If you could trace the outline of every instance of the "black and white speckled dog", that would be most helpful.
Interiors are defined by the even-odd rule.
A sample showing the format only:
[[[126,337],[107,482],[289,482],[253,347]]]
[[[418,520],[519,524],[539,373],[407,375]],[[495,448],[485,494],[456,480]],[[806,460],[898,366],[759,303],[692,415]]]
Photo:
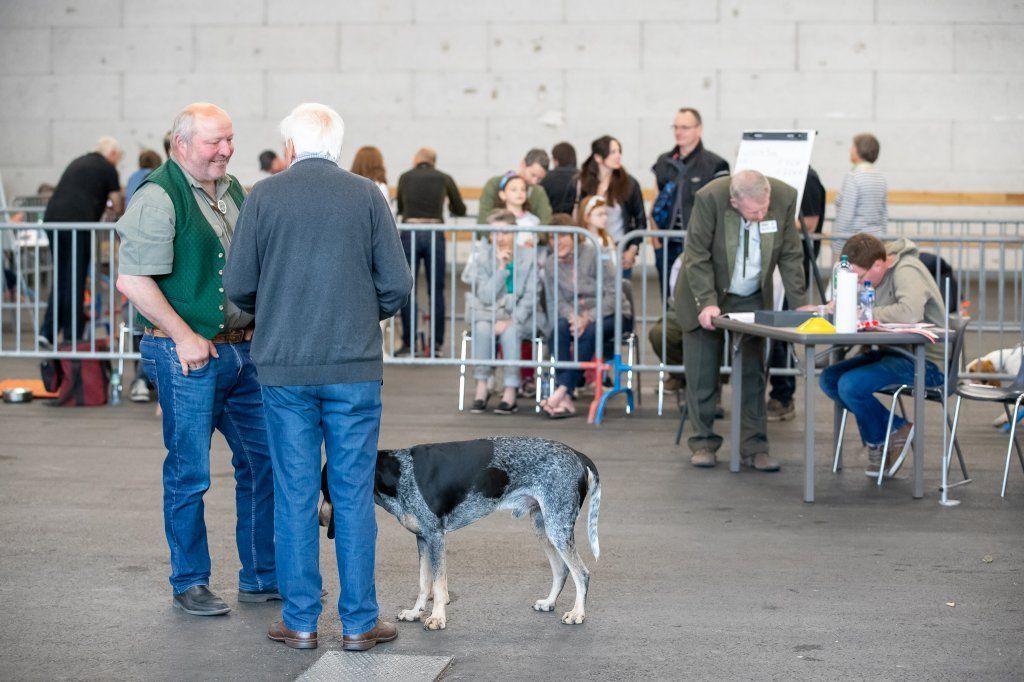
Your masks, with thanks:
[[[378,452],[374,490],[375,502],[391,513],[416,536],[420,562],[419,595],[413,608],[398,613],[399,621],[418,621],[426,614],[426,602],[433,597],[433,611],[423,621],[425,629],[437,630],[446,628],[446,606],[449,602],[446,574],[445,534],[471,524],[498,509],[510,509],[516,518],[529,513],[552,570],[552,585],[548,596],[532,604],[536,611],[552,611],[569,573],[576,587],[575,606],[561,617],[564,624],[583,624],[589,573],[575,546],[574,526],[587,493],[590,497],[587,523],[589,542],[595,558],[600,555],[597,530],[601,491],[599,476],[593,461],[565,444],[543,439],[519,437],[496,437],[487,439],[419,445],[411,448]],[[320,524],[328,526],[328,538],[334,538],[333,510],[324,470],[322,478],[323,503],[320,510]]]

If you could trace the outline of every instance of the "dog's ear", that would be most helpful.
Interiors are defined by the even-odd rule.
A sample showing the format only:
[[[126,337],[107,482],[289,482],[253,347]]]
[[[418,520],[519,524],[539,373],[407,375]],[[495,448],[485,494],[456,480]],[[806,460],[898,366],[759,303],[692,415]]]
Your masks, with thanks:
[[[388,497],[395,497],[397,494],[397,487],[401,472],[401,468],[399,460],[392,455],[391,451],[379,450],[378,452],[374,483],[374,490],[375,494]]]
[[[997,369],[995,365],[991,360],[985,359],[980,359],[978,370],[981,373],[996,373]],[[1001,387],[1001,381],[994,379],[983,380],[983,384],[997,387]]]

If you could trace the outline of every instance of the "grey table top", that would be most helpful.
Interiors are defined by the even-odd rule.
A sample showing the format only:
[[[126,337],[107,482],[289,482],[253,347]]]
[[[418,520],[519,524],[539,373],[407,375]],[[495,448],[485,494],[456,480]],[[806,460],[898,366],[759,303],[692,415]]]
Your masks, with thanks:
[[[713,323],[715,327],[737,333],[751,334],[768,338],[804,345],[923,345],[930,342],[924,335],[913,333],[878,331],[859,332],[851,334],[827,333],[800,333],[793,327],[774,327],[767,325],[745,322],[721,316],[714,319]],[[942,338],[943,330],[932,327],[931,332]]]

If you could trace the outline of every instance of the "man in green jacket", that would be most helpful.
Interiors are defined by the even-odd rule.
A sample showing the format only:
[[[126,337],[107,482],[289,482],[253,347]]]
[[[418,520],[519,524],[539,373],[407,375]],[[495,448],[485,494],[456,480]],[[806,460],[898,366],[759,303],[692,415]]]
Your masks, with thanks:
[[[712,181],[697,193],[689,225],[681,272],[676,284],[674,298],[678,322],[683,332],[683,351],[687,377],[686,395],[689,416],[695,434],[687,441],[692,452],[691,465],[712,468],[723,439],[713,431],[719,368],[722,360],[724,333],[714,327],[713,319],[727,313],[772,309],[773,293],[772,274],[778,266],[788,299],[795,307],[804,303],[805,293],[802,246],[795,228],[797,192],[786,184],[750,169]],[[765,407],[764,339],[745,336],[742,345],[743,363],[741,415],[731,415],[741,420],[741,454],[743,463],[760,471],[778,471],[779,463],[769,455]]]
[[[531,149],[520,163],[518,169],[515,174],[524,178],[528,186],[527,198],[531,212],[537,216],[541,225],[550,225],[552,216],[552,211],[549,199],[540,183],[546,175],[550,161],[547,152],[542,149]],[[489,179],[483,188],[480,197],[477,218],[477,224],[485,224],[488,217],[494,208],[502,208],[498,199],[499,186],[503,176],[499,175]]]

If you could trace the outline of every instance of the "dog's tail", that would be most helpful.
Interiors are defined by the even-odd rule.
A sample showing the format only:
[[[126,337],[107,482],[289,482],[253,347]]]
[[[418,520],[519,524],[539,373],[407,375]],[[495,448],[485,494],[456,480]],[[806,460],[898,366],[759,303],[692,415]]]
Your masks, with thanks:
[[[586,467],[588,483],[589,506],[587,523],[588,531],[588,537],[594,558],[599,558],[600,552],[598,533],[598,519],[601,496],[601,487],[599,478],[596,468]]]

